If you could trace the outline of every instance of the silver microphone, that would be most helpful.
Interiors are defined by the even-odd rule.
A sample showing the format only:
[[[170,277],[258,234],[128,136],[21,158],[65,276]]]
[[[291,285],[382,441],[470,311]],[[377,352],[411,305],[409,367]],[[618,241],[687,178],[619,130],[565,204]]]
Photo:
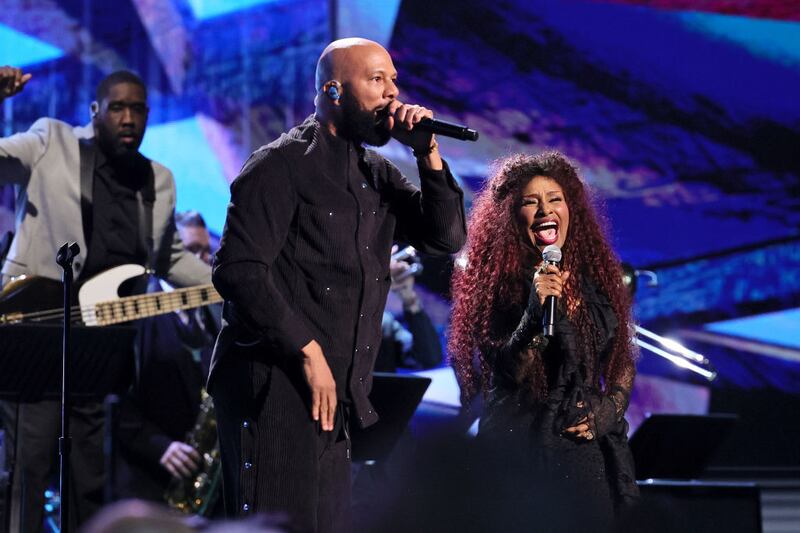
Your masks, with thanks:
[[[556,318],[557,308],[557,300],[555,296],[550,295],[545,298],[543,321],[543,332],[546,337],[552,337],[554,334],[554,323]],[[549,245],[544,248],[542,255],[543,259],[546,264],[558,265],[562,259],[562,253],[560,249],[557,245]]]

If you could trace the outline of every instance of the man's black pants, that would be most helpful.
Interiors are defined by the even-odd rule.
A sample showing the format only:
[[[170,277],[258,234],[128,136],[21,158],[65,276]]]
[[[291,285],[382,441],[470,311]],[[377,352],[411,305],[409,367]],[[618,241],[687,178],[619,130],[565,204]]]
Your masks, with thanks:
[[[347,408],[342,407],[338,410],[334,432],[323,432],[310,415],[310,393],[303,376],[300,360],[283,364],[267,364],[263,362],[264,354],[252,349],[243,349],[228,356],[215,371],[215,379],[212,390],[218,422],[226,513],[233,518],[256,513],[287,513],[292,528],[302,532],[331,533],[349,532],[352,528],[351,501],[351,468]]]

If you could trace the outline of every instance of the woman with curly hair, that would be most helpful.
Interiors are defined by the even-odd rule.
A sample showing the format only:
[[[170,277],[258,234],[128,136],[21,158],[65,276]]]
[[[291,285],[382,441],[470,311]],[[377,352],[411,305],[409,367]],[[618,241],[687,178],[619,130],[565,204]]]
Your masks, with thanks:
[[[473,204],[469,226],[465,266],[454,273],[452,288],[454,303],[448,349],[461,386],[464,406],[481,390],[484,394],[484,408],[478,438],[501,450],[506,464],[510,457],[524,461],[523,466],[510,461],[520,480],[533,474],[567,487],[567,492],[591,497],[590,506],[609,519],[615,506],[633,501],[638,494],[626,435],[628,426],[624,418],[635,372],[635,352],[631,339],[630,297],[622,282],[622,269],[602,230],[602,219],[594,211],[587,187],[578,176],[575,166],[558,151],[535,156],[515,155],[500,161],[485,188]],[[553,337],[543,336],[543,308],[547,295],[558,297],[557,318]],[[556,245],[564,252],[560,267],[542,262],[542,250],[548,245]]]

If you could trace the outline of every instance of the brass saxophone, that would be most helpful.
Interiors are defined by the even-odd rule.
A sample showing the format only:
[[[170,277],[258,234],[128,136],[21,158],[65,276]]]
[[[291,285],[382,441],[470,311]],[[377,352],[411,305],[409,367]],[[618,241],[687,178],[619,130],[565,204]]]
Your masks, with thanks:
[[[195,425],[187,436],[186,443],[193,447],[201,455],[201,463],[198,471],[193,477],[180,479],[172,478],[164,496],[169,506],[184,513],[205,516],[210,516],[220,495],[222,476],[219,446],[217,436],[217,424],[213,401],[210,395],[203,389],[201,395],[201,405]]]

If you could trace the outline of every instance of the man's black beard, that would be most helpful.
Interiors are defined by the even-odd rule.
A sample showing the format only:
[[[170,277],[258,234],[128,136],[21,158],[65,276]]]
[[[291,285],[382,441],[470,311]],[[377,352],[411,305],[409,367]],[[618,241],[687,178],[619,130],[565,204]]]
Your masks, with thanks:
[[[391,133],[385,126],[383,121],[376,122],[376,115],[374,112],[362,110],[358,108],[357,104],[345,96],[342,100],[342,123],[339,129],[342,136],[357,143],[363,143],[374,146],[382,146],[388,143],[391,138]]]
[[[130,165],[134,164],[140,155],[138,150],[138,146],[126,146],[120,143],[114,142],[112,134],[103,135],[102,131],[96,138],[97,145],[109,161],[113,162],[116,165]]]

